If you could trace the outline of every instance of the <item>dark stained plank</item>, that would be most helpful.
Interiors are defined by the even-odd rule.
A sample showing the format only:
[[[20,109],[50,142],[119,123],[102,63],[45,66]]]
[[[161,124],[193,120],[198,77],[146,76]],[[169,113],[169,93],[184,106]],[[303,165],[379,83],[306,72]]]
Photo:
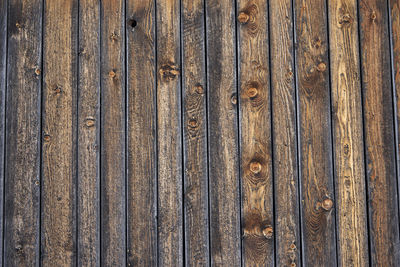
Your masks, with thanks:
[[[100,33],[100,9],[99,0],[79,0],[79,40],[78,107],[78,186],[77,190],[78,204],[77,208],[78,248],[78,266],[100,266],[100,157],[99,149],[100,145]]]
[[[337,241],[339,266],[369,266],[368,251],[368,233],[366,199],[364,155],[362,108],[359,53],[357,0],[333,0],[328,2],[329,18],[331,88],[333,117],[333,143],[335,168],[334,172],[336,195]]]
[[[182,68],[183,126],[184,141],[183,145],[184,153],[184,204],[185,236],[185,257],[187,266],[209,266],[209,235],[208,184],[207,141],[206,93],[205,56],[205,44],[204,40],[205,30],[205,21],[204,0],[183,0],[181,4],[182,6],[182,26],[183,64]]]
[[[127,156],[128,182],[127,188],[128,196],[128,212],[127,239],[128,266],[157,266],[157,197],[156,193],[157,187],[156,156],[156,94],[155,29],[155,0],[128,0],[127,5],[127,22],[126,26],[127,40],[127,68],[128,126],[127,130],[128,136]]]
[[[7,79],[6,140],[5,185],[5,197],[4,266],[39,266],[40,202],[40,129],[41,99],[41,70],[42,42],[41,38],[42,30],[41,18],[42,12],[42,2],[38,0],[22,1],[14,0],[9,2]]]
[[[181,88],[180,27],[180,5],[179,0],[168,0],[170,1],[156,0],[157,36],[157,113],[158,135],[158,247],[159,251],[158,262],[160,266],[179,266],[183,265],[183,244],[184,240],[183,233],[183,221],[182,188],[183,181],[182,172],[182,149],[181,114]]]
[[[268,3],[264,0],[239,0],[238,5],[238,21],[240,25],[238,29],[238,71],[240,94],[240,128],[241,172],[243,207],[244,232],[243,249],[244,264],[250,266],[274,266],[274,238],[273,189],[273,175],[272,164],[270,95],[269,68],[268,19]]]
[[[78,1],[54,0],[56,1],[45,1],[44,16],[43,86],[42,149],[42,212],[41,217],[42,227],[41,244],[41,258],[43,266],[70,266],[76,264],[76,173],[77,113],[77,21]]]
[[[391,80],[391,64],[388,25],[388,12],[387,1],[370,0],[370,1],[361,0],[359,5],[361,54],[362,86],[363,93],[365,138],[369,207],[369,219],[371,262],[372,266],[395,266],[399,262],[397,258],[399,254],[395,252],[395,246],[399,241],[399,231],[398,212],[394,132],[392,87]]]
[[[101,231],[101,264],[105,266],[126,266],[126,198],[125,141],[125,99],[125,6],[123,0],[105,0],[101,2]]]
[[[297,131],[296,108],[296,99],[294,67],[293,8],[291,0],[274,0],[269,2],[270,6],[269,12],[270,16],[270,38],[271,60],[271,85],[273,135],[274,182],[275,188],[274,190],[275,200],[276,265],[280,266],[301,266],[301,248],[299,203]]]
[[[4,162],[5,134],[5,100],[6,84],[7,54],[7,20],[8,2],[3,0],[0,4],[0,53],[1,57],[0,64],[0,162]],[[4,163],[2,166],[0,163],[0,263],[4,265],[3,258],[3,236],[4,222],[3,218],[4,204]]]
[[[296,40],[297,45],[296,52],[296,66],[298,93],[298,98],[300,153],[300,166],[302,218],[302,236],[303,264],[307,266],[336,266],[335,208],[334,199],[334,191],[332,173],[332,157],[331,134],[330,94],[328,65],[327,20],[325,1],[304,0],[296,2],[295,10]]]
[[[208,115],[209,169],[210,219],[210,241],[211,265],[216,266],[240,266],[241,262],[240,203],[239,159],[238,154],[238,120],[236,72],[235,25],[235,1],[229,0],[206,0],[207,53]]]

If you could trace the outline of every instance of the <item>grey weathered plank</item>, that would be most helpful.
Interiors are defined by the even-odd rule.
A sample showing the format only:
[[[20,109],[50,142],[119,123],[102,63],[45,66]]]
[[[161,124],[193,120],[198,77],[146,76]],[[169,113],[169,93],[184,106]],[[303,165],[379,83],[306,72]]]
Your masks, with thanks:
[[[331,70],[333,134],[333,140],[335,169],[336,201],[338,262],[339,266],[369,266],[368,251],[368,239],[364,155],[362,108],[359,53],[357,1],[353,0],[333,0],[328,2],[329,12],[329,25]]]
[[[250,1],[240,0],[238,4],[238,20],[240,24],[238,28],[238,72],[240,99],[240,134],[241,168],[243,220],[244,220],[243,263],[249,266],[256,266],[261,265],[274,266],[274,235],[273,190],[272,152],[271,137],[271,100],[270,87],[268,13],[268,2],[264,0],[254,0]]]
[[[78,182],[77,192],[78,202],[77,208],[78,260],[77,264],[80,266],[100,266],[100,157],[99,149],[100,145],[100,32],[100,4],[99,0],[79,0],[79,48],[78,61],[79,61],[78,86]]]
[[[235,35],[235,1],[229,0],[206,0],[206,9],[207,68],[208,112],[209,174],[210,214],[210,239],[211,265],[237,266],[241,265],[240,194],[238,144],[238,123],[236,62]]]
[[[8,57],[7,66],[7,91],[6,128],[5,193],[4,266],[39,266],[40,200],[40,129],[41,99],[41,71],[42,41],[41,37],[42,31],[41,17],[42,13],[42,5],[40,0],[22,1],[9,1],[8,47],[6,56],[3,45],[2,51],[4,58]],[[1,96],[2,106],[4,108],[4,88]]]
[[[45,1],[44,10],[43,92],[42,143],[42,205],[41,213],[42,230],[41,241],[41,258],[43,266],[70,266],[76,264],[76,188],[77,110],[77,19],[78,1],[53,0],[55,1]]]
[[[271,84],[272,112],[274,175],[275,214],[276,252],[276,264],[279,266],[301,266],[301,250],[300,227],[298,169],[297,124],[296,115],[297,117],[294,66],[293,8],[291,0],[274,0],[269,2],[270,26],[271,74]]]
[[[299,138],[301,191],[302,238],[303,264],[309,266],[337,266],[336,250],[334,190],[332,168],[331,124],[328,50],[328,41],[326,1],[303,0],[295,2],[296,48],[296,65],[298,96],[299,128]]]
[[[156,1],[157,35],[157,112],[158,134],[158,233],[159,258],[158,261],[160,266],[177,266],[183,264],[183,238],[182,181],[182,149],[181,114],[181,79],[180,36],[180,5],[178,0],[165,1],[159,0]]]
[[[396,172],[394,124],[392,95],[390,51],[388,27],[389,22],[387,1],[379,0],[361,0],[359,4],[361,56],[362,86],[363,94],[366,165],[369,205],[369,223],[371,263],[374,266],[396,266],[399,262],[399,253],[395,253],[399,242],[399,231]]]
[[[206,91],[205,54],[205,44],[204,40],[205,28],[205,13],[203,0],[182,0],[182,27],[183,63],[182,68],[183,126],[184,144],[183,142],[184,156],[184,209],[185,231],[185,258],[187,266],[209,266],[209,237],[208,182],[207,141]]]
[[[7,61],[7,21],[8,1],[2,1],[0,5],[0,55],[2,55],[0,62],[0,162],[4,162],[5,142],[4,144],[5,136],[5,104],[7,77],[6,79]],[[0,261],[3,265],[3,236],[4,222],[3,218],[4,204],[4,165],[0,163],[0,253]]]
[[[125,147],[126,143],[125,128],[126,119],[125,112],[125,5],[123,0],[103,0],[101,4],[101,120],[101,228],[101,264],[107,266],[126,266],[126,192]]]
[[[127,239],[128,266],[157,266],[157,191],[156,132],[156,97],[155,26],[155,0],[129,0],[126,7],[127,19],[126,31],[127,35],[127,92],[128,113],[127,166],[128,172],[127,183],[128,201]]]

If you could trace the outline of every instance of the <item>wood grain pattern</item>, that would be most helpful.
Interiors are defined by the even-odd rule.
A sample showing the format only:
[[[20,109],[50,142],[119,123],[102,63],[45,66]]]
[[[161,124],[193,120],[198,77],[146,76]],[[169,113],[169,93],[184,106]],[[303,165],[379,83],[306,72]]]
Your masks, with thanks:
[[[124,1],[120,0],[103,0],[101,4],[101,112],[101,125],[102,129],[101,134],[101,264],[107,266],[126,266],[126,196],[125,139],[125,124],[126,122],[125,111],[125,8]]]
[[[158,139],[158,235],[159,258],[158,262],[160,266],[179,266],[183,265],[183,225],[182,186],[183,182],[182,171],[182,159],[181,84],[180,30],[180,4],[178,0],[172,0],[168,1],[156,0],[157,20],[157,107]]]
[[[325,2],[309,0],[296,1],[295,11],[296,35],[297,48],[296,53],[296,64],[298,91],[300,156],[301,198],[302,204],[303,264],[313,266],[336,266],[335,221],[335,215],[334,192],[332,174],[331,120],[330,107],[330,94],[328,68],[327,17]]]
[[[80,266],[100,266],[100,154],[99,150],[100,144],[100,33],[100,9],[99,0],[79,0],[79,45],[78,58],[79,62],[78,87],[78,153],[77,157],[78,163],[78,185],[77,190],[78,203],[77,210],[78,260],[77,264]]]
[[[5,154],[4,156],[5,148],[5,137],[6,133],[5,128],[5,103],[7,80],[6,74],[7,66],[7,30],[8,22],[7,24],[8,16],[8,2],[3,0],[0,4],[0,55],[2,55],[0,62],[0,162],[4,162]],[[3,240],[4,218],[3,214],[4,210],[4,201],[5,203],[4,194],[4,165],[0,165],[0,228],[0,251],[3,252],[3,243],[1,240]],[[4,265],[3,258],[3,253],[0,253],[0,262]]]
[[[361,0],[359,5],[360,23],[362,82],[363,94],[366,155],[369,206],[369,219],[371,262],[372,266],[395,266],[398,262],[399,255],[395,249],[399,241],[398,207],[397,194],[394,131],[391,74],[390,52],[388,28],[388,12],[387,1],[372,0],[368,1]]]
[[[274,185],[275,204],[276,262],[277,266],[301,266],[300,214],[299,213],[298,155],[297,140],[296,99],[294,67],[293,18],[293,8],[291,0],[275,0],[270,2],[270,27],[271,71],[271,87],[273,133]]]
[[[336,210],[338,229],[337,237],[339,266],[369,266],[368,251],[367,218],[365,180],[364,151],[363,135],[362,106],[359,53],[357,1],[351,0],[335,0],[329,2],[330,57],[333,115],[333,134],[336,192],[337,206]]]
[[[42,224],[41,247],[42,266],[70,266],[76,263],[76,178],[77,104],[77,16],[78,1],[54,0],[56,1],[45,1],[44,12],[43,90],[42,145],[42,208],[41,220]],[[39,68],[35,73],[40,74]]]
[[[7,79],[8,83],[7,90],[6,130],[5,195],[5,227],[4,231],[5,245],[4,266],[39,266],[39,246],[40,190],[40,136],[41,94],[41,74],[37,75],[34,71],[41,68],[42,42],[41,38],[42,28],[41,20],[42,10],[41,1],[9,1],[8,54],[7,71]]]
[[[244,235],[243,245],[244,257],[243,262],[249,266],[274,266],[274,238],[273,189],[272,164],[270,95],[269,72],[268,19],[268,2],[263,0],[253,0],[251,1],[238,1],[238,20],[240,24],[238,31],[238,64],[240,91],[241,172],[244,223],[243,227]]]
[[[206,105],[205,47],[204,36],[205,33],[204,0],[182,0],[182,26],[183,64],[182,68],[183,126],[184,141],[183,145],[184,153],[184,207],[185,229],[185,257],[187,266],[209,266],[209,240],[208,177],[207,154],[207,128]]]
[[[207,0],[206,5],[207,52],[208,116],[209,167],[210,223],[211,266],[239,266],[241,262],[240,203],[240,193],[238,146],[238,121],[236,71],[235,38],[235,2],[230,0]]]
[[[155,40],[155,0],[129,0],[127,4],[127,19],[126,23],[127,53],[128,126],[128,149],[127,153],[128,185],[128,223],[127,227],[128,233],[127,249],[128,257],[128,266],[157,266],[157,196],[156,127],[156,83]]]

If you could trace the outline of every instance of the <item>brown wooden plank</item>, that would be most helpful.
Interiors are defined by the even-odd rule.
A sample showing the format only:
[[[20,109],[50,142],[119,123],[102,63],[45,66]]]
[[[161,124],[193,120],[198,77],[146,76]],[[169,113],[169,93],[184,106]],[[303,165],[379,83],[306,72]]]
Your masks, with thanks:
[[[6,126],[5,205],[4,254],[4,266],[39,266],[39,257],[40,227],[39,223],[40,209],[40,127],[41,99],[41,72],[42,38],[41,40],[42,26],[41,22],[42,8],[41,0],[22,1],[14,0],[9,2],[8,52],[7,75],[7,108],[6,113],[7,121]]]
[[[77,102],[77,71],[77,11],[78,1],[54,0],[55,1],[45,1],[44,11],[43,94],[43,109],[42,125],[43,129],[42,138],[42,215],[41,257],[43,266],[69,266],[76,263],[76,143],[76,122],[77,116],[76,112]]]
[[[274,239],[273,190],[272,153],[271,140],[271,126],[269,70],[268,18],[268,3],[264,0],[254,0],[250,1],[242,0],[238,2],[238,21],[240,25],[238,29],[238,60],[240,92],[240,123],[241,135],[240,139],[241,155],[241,173],[243,205],[244,230],[244,238],[243,245],[244,257],[243,262],[249,266],[256,266],[261,265],[270,266],[274,265]]]
[[[335,168],[334,173],[336,188],[337,239],[339,266],[369,266],[368,251],[368,239],[365,178],[362,107],[359,53],[357,1],[353,0],[334,0],[329,2],[329,21],[331,86],[333,113],[333,135]]]
[[[180,42],[180,5],[179,0],[172,0],[168,1],[156,0],[157,20],[157,113],[158,133],[158,241],[159,257],[158,261],[160,266],[178,266],[183,265],[183,232],[182,187],[183,182],[182,175],[182,144],[181,121],[181,83],[180,79],[181,75]]]
[[[125,146],[125,53],[125,6],[123,0],[103,0],[101,4],[101,124],[101,264],[107,266],[126,266],[126,195]]]
[[[79,3],[79,71],[78,75],[79,79],[78,84],[78,186],[77,190],[78,204],[77,208],[78,248],[78,266],[100,266],[100,155],[99,151],[100,143],[100,42],[99,34],[100,28],[100,6],[98,0],[80,0]]]
[[[128,255],[128,266],[157,266],[157,207],[156,136],[156,106],[155,39],[155,0],[129,0],[127,4],[127,30],[127,54],[128,126],[128,152],[127,156],[128,180],[128,223],[127,227],[128,233],[127,249]]]
[[[208,105],[208,118],[209,164],[210,224],[211,264],[217,266],[240,266],[241,262],[240,203],[240,193],[238,146],[238,120],[236,72],[235,25],[235,2],[230,0],[206,0],[207,55]]]
[[[275,201],[276,264],[279,266],[301,266],[300,214],[299,213],[298,156],[297,140],[296,99],[294,67],[293,9],[291,0],[274,0],[270,2],[270,32],[271,66],[272,107],[273,137],[273,148],[275,191],[274,189]]]
[[[183,145],[184,153],[184,208],[185,230],[185,258],[187,266],[209,266],[209,236],[208,183],[207,140],[206,95],[205,54],[205,44],[204,40],[205,30],[205,21],[204,0],[182,0],[182,24],[183,64],[182,68],[183,114],[183,127],[184,141]]]
[[[397,258],[399,254],[395,252],[395,246],[399,241],[397,189],[396,175],[393,106],[389,36],[388,29],[388,12],[387,1],[370,0],[370,1],[361,0],[359,6],[360,24],[361,60],[363,94],[366,156],[369,205],[369,219],[371,262],[372,266],[394,266],[399,262]]]
[[[3,0],[0,4],[0,54],[4,56],[2,56],[0,62],[0,162],[4,162],[5,142],[4,144],[5,136],[5,103],[7,80],[6,76],[7,64],[7,30],[8,22],[7,24],[8,14],[8,2]],[[5,199],[4,198],[4,163],[2,166],[0,163],[0,251],[3,252],[3,237],[4,221],[3,216]],[[3,253],[0,253],[0,262],[4,265],[3,257]]]
[[[300,154],[301,197],[302,211],[303,264],[313,266],[336,266],[336,253],[334,193],[332,174],[332,157],[331,134],[330,93],[328,69],[327,17],[325,1],[302,0],[304,1],[296,1],[295,11],[296,39],[297,44],[296,55],[296,64],[298,91]]]

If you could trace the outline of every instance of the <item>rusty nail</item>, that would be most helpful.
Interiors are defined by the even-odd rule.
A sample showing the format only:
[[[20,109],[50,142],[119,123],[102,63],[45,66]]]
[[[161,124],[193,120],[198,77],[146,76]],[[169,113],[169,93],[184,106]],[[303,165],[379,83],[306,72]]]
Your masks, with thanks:
[[[254,174],[258,174],[261,170],[262,167],[260,163],[255,161],[254,161],[250,163],[250,171],[254,173]]]
[[[238,17],[238,21],[242,24],[244,24],[248,22],[250,18],[248,14],[244,12],[240,12]]]

